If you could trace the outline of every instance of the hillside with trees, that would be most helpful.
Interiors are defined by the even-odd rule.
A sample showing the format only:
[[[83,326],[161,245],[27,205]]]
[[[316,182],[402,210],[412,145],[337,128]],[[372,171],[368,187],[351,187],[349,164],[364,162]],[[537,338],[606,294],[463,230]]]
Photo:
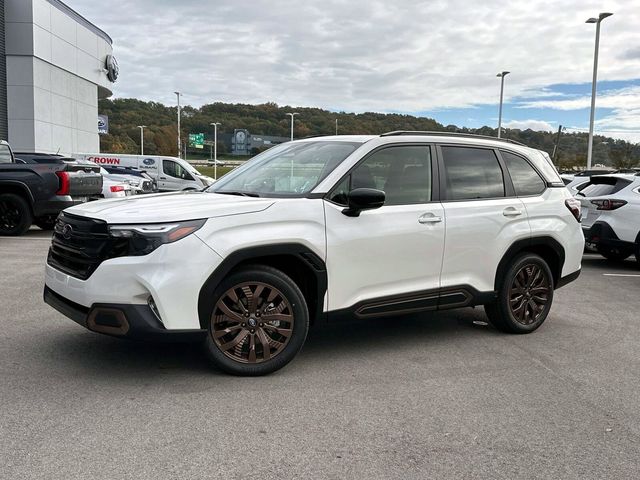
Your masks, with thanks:
[[[396,130],[451,131],[496,136],[498,130],[488,127],[476,129],[460,128],[454,125],[443,125],[430,118],[398,114],[333,112],[317,108],[281,106],[271,103],[258,105],[214,103],[198,108],[183,106],[181,126],[183,139],[187,138],[187,133],[205,133],[208,139],[214,138],[210,122],[220,122],[219,134],[232,134],[235,128],[246,128],[253,134],[280,136],[287,137],[290,132],[290,120],[285,114],[292,111],[299,112],[295,125],[295,138],[319,135],[330,135],[335,133],[335,120],[338,119],[339,134],[376,134]],[[140,151],[140,134],[137,125],[146,125],[144,147],[147,154],[175,155],[177,148],[177,107],[131,99],[100,100],[99,112],[109,116],[110,134],[101,136],[101,151],[117,153],[136,153]],[[596,135],[594,139],[593,164],[602,164],[618,168],[640,166],[640,145],[607,137]],[[562,133],[560,140],[556,161],[559,168],[564,169],[586,165],[587,133]],[[505,129],[502,136],[552,153],[557,135],[552,132],[539,132],[531,130]],[[219,141],[218,152],[227,152],[230,146]],[[195,150],[189,150],[190,155],[203,152]]]

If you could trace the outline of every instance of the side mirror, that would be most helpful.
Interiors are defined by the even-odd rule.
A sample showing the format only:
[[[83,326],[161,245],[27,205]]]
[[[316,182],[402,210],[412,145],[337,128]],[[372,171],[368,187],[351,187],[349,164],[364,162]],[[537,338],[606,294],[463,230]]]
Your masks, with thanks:
[[[342,210],[342,213],[347,216],[354,217],[358,217],[361,211],[375,209],[379,208],[384,205],[385,199],[385,192],[380,190],[368,188],[358,188],[349,192],[347,196],[348,203],[348,207]]]

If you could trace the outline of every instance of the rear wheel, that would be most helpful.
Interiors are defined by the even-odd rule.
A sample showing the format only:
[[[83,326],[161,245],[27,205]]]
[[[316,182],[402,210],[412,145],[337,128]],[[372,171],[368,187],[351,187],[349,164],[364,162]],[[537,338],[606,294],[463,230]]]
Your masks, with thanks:
[[[598,246],[597,249],[598,253],[607,259],[613,261],[622,261],[626,259],[634,253],[632,248],[606,247],[602,246]]]
[[[206,344],[209,356],[215,366],[230,374],[245,376],[256,376],[271,373],[283,367],[293,359],[302,347],[306,338],[309,326],[309,318],[307,306],[303,295],[297,285],[284,273],[271,267],[256,265],[243,268],[233,273],[221,283],[214,293],[214,305],[210,314]]]
[[[24,234],[30,228],[33,219],[29,205],[25,199],[18,195],[9,193],[0,194],[0,235],[16,236]]]
[[[537,329],[545,320],[550,310],[552,304],[554,289],[552,272],[546,262],[540,256],[530,253],[525,253],[515,258],[502,280],[499,287],[497,300],[491,304],[485,306],[485,310],[490,321],[499,330],[510,333],[530,333]]]

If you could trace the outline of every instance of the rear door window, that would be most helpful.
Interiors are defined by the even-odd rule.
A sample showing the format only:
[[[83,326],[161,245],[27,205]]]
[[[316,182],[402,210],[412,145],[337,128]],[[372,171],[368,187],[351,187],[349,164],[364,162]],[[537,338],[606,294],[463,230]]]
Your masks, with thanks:
[[[442,146],[444,169],[444,175],[446,186],[446,200],[467,200],[505,197],[505,189],[502,169],[493,150],[487,149],[451,146]]]

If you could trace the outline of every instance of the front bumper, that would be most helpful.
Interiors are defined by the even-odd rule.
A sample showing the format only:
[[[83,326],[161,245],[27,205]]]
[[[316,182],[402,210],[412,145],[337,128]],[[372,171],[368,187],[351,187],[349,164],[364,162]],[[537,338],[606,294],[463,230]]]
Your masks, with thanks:
[[[90,308],[72,302],[45,286],[44,291],[44,301],[58,311],[82,326],[92,331],[118,337],[156,341],[177,341],[194,342],[202,340],[206,334],[206,329],[167,330],[157,318],[148,305],[112,304],[95,304]]]
[[[611,226],[607,223],[602,221],[597,221],[590,227],[583,227],[583,233],[585,237],[585,242],[589,245],[601,246],[609,248],[627,248],[634,249],[634,243],[621,240],[618,237]]]
[[[85,281],[58,270],[47,263],[45,271],[45,284],[47,288],[70,304],[80,306],[85,318],[96,305],[129,305],[131,311],[137,311],[139,307],[148,308],[149,297],[152,297],[160,316],[162,327],[167,330],[192,330],[201,328],[198,310],[198,298],[201,287],[222,261],[221,257],[193,234],[174,243],[163,245],[146,256],[128,256],[115,258],[103,261]]]

